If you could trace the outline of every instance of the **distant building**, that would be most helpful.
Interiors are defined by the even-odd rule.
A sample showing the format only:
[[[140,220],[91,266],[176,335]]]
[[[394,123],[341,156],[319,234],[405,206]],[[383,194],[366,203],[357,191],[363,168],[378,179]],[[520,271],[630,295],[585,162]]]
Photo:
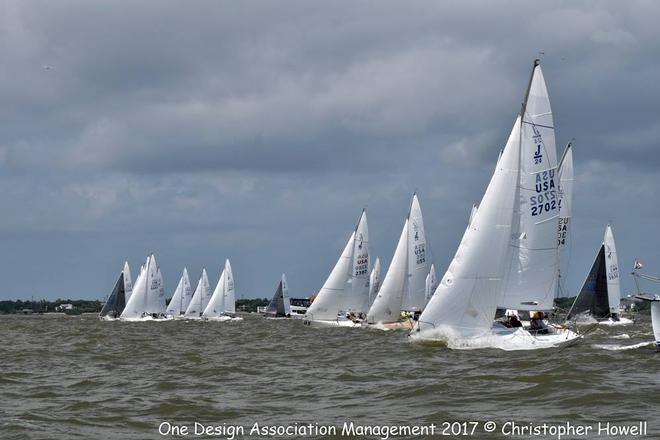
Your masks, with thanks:
[[[258,306],[257,309],[257,313],[261,314],[265,313],[268,307],[266,306]]]
[[[55,307],[55,310],[58,312],[63,312],[67,310],[73,310],[73,305],[69,303],[65,303],[67,304],[60,304],[60,305]]]

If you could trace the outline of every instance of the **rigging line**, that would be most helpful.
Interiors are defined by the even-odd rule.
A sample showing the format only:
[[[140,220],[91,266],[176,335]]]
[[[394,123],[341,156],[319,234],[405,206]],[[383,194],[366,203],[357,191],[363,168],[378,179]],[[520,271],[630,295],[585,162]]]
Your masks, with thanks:
[[[522,123],[525,124],[531,125],[536,127],[540,127],[554,130],[555,129],[554,126],[549,126],[541,124],[539,124],[529,121],[522,120]]]

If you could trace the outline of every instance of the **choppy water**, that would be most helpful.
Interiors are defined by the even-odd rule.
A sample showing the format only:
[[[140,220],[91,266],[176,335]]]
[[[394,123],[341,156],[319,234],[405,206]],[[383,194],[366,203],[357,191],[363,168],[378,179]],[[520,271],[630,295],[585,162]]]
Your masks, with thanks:
[[[157,428],[163,421],[193,427],[195,422],[207,425],[244,425],[247,432],[255,422],[269,424],[318,423],[324,425],[352,421],[364,425],[425,424],[451,421],[563,423],[594,424],[600,421],[631,423],[648,421],[648,438],[660,438],[660,353],[648,345],[626,350],[620,349],[653,340],[648,320],[628,327],[598,329],[577,347],[516,353],[493,350],[459,351],[408,342],[404,332],[335,328],[308,328],[299,321],[265,320],[252,315],[241,322],[102,322],[93,318],[0,316],[0,439],[161,439]],[[485,434],[480,426],[471,438],[505,438],[501,433]],[[593,435],[579,438],[606,438]]]

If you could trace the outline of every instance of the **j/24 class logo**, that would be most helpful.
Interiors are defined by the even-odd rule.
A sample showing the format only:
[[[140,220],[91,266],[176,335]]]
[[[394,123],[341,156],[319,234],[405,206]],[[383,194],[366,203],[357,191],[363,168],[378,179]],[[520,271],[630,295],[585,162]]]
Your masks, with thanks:
[[[541,151],[543,144],[542,136],[535,125],[532,126],[534,132],[533,141],[536,147],[533,154],[534,164],[541,164],[543,160],[543,155]]]

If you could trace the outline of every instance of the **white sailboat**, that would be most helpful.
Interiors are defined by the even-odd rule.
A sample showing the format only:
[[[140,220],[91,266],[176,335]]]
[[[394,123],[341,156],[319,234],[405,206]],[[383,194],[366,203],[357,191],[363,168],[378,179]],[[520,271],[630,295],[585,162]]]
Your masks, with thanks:
[[[187,269],[185,267],[174,294],[167,307],[166,311],[166,315],[174,318],[178,318],[184,315],[191,301],[193,293],[188,274]]]
[[[99,315],[99,318],[105,320],[114,320],[119,318],[125,307],[127,302],[130,298],[132,291],[132,286],[130,270],[128,262],[125,262],[123,269],[120,273],[119,276],[111,293],[108,297]]]
[[[383,325],[397,323],[397,327],[412,329],[412,314],[419,314],[426,304],[426,278],[428,277],[431,265],[428,256],[422,212],[416,192],[413,196],[409,212],[405,220],[403,228],[391,263],[380,290],[367,314],[367,323],[372,324],[378,324]],[[402,319],[401,310],[411,312]]]
[[[381,270],[381,265],[379,257],[377,257],[371,272],[369,280],[369,293],[368,306],[371,306],[376,296],[380,290],[381,284],[380,274]]]
[[[340,257],[328,278],[307,311],[304,322],[308,325],[313,324],[343,326],[361,326],[367,307],[369,288],[369,261],[367,216],[365,208],[362,213],[355,229],[352,233]]]
[[[133,287],[133,291],[120,317],[122,320],[133,321],[163,319],[165,310],[165,299],[162,275],[153,254],[151,254],[147,259]]]
[[[290,298],[288,292],[288,285],[285,274],[282,274],[281,279],[274,295],[264,313],[264,317],[271,319],[284,318],[291,318],[290,305]]]
[[[465,233],[454,258],[431,300],[420,317],[413,336],[420,339],[440,339],[455,348],[495,347],[510,350],[545,348],[571,343],[579,336],[567,329],[544,326],[542,330],[521,327],[509,328],[493,322],[497,307],[524,310],[549,310],[553,307],[558,270],[558,255],[557,234],[559,209],[555,175],[557,166],[552,115],[546,86],[540,66],[536,59],[523,108],[517,119],[478,209]]]
[[[632,320],[620,316],[620,304],[621,300],[618,262],[613,232],[611,226],[607,225],[603,240],[595,259],[582,287],[569,311],[567,319],[573,319],[590,322],[594,320],[600,324],[607,325],[624,325],[633,324]]]
[[[235,296],[233,275],[229,259],[226,259],[224,268],[215,289],[202,314],[202,318],[208,320],[222,321],[235,320],[243,320],[239,317],[236,317],[235,304]]]
[[[204,268],[198,282],[192,298],[185,312],[184,317],[186,319],[200,319],[203,312],[208,304],[212,294],[210,287],[206,270]]]

